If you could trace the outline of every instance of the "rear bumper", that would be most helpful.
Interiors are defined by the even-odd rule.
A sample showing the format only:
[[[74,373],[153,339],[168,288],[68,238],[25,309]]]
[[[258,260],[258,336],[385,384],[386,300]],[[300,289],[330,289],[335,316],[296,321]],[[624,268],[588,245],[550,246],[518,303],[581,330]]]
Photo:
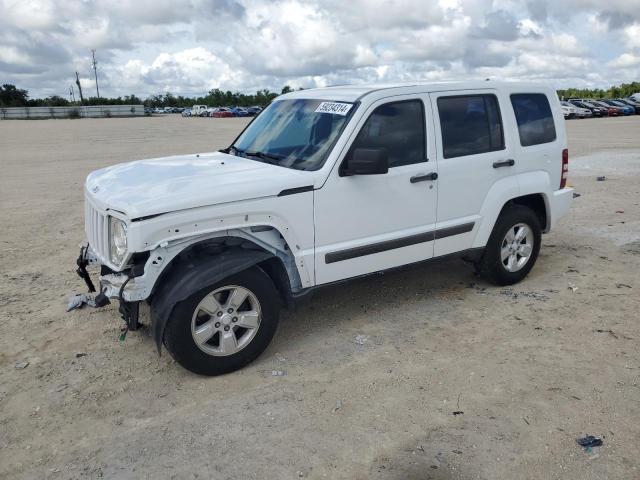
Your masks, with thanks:
[[[574,188],[567,187],[562,189],[554,191],[549,200],[550,202],[550,222],[549,229],[552,229],[557,223],[559,219],[566,215],[569,211],[573,198]]]

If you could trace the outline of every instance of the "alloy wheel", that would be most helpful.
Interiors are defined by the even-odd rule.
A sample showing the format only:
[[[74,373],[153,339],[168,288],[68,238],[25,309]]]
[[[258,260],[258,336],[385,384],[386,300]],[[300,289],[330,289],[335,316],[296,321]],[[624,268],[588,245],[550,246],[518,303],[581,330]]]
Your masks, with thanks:
[[[192,337],[199,349],[212,356],[226,356],[234,354],[246,347],[253,339],[258,331],[262,316],[260,304],[255,294],[243,287],[235,285],[229,285],[217,289],[209,293],[199,302],[192,317],[191,328]]]

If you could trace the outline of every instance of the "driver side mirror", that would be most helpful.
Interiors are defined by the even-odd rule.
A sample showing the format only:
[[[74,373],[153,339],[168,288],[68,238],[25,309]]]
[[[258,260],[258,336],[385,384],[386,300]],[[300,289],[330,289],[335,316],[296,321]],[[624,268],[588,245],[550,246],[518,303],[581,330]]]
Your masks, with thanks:
[[[382,148],[356,148],[348,158],[340,172],[341,176],[363,175],[388,174],[388,153],[386,149]]]

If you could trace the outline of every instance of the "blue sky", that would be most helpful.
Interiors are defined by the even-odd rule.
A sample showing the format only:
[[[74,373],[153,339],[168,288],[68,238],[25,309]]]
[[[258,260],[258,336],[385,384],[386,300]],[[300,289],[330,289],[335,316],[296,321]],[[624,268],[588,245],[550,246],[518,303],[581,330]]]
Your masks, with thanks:
[[[91,49],[97,49],[101,94],[111,96],[134,94],[143,96],[170,91],[177,94],[200,95],[213,88],[252,92],[259,88],[280,89],[285,83],[298,88],[350,83],[426,80],[455,80],[483,78],[544,81],[558,88],[573,86],[600,87],[640,80],[640,0],[349,0],[148,0],[126,1],[0,0],[0,83],[13,83],[30,91],[31,96],[67,95],[77,70],[87,91],[92,90]]]

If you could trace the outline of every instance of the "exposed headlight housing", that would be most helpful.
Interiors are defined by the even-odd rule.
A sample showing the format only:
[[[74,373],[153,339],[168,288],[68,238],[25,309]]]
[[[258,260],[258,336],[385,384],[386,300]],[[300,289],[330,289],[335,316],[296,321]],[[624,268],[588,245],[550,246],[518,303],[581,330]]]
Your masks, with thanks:
[[[124,222],[114,217],[110,217],[109,226],[110,257],[113,264],[120,266],[123,262],[127,253],[127,227]]]

